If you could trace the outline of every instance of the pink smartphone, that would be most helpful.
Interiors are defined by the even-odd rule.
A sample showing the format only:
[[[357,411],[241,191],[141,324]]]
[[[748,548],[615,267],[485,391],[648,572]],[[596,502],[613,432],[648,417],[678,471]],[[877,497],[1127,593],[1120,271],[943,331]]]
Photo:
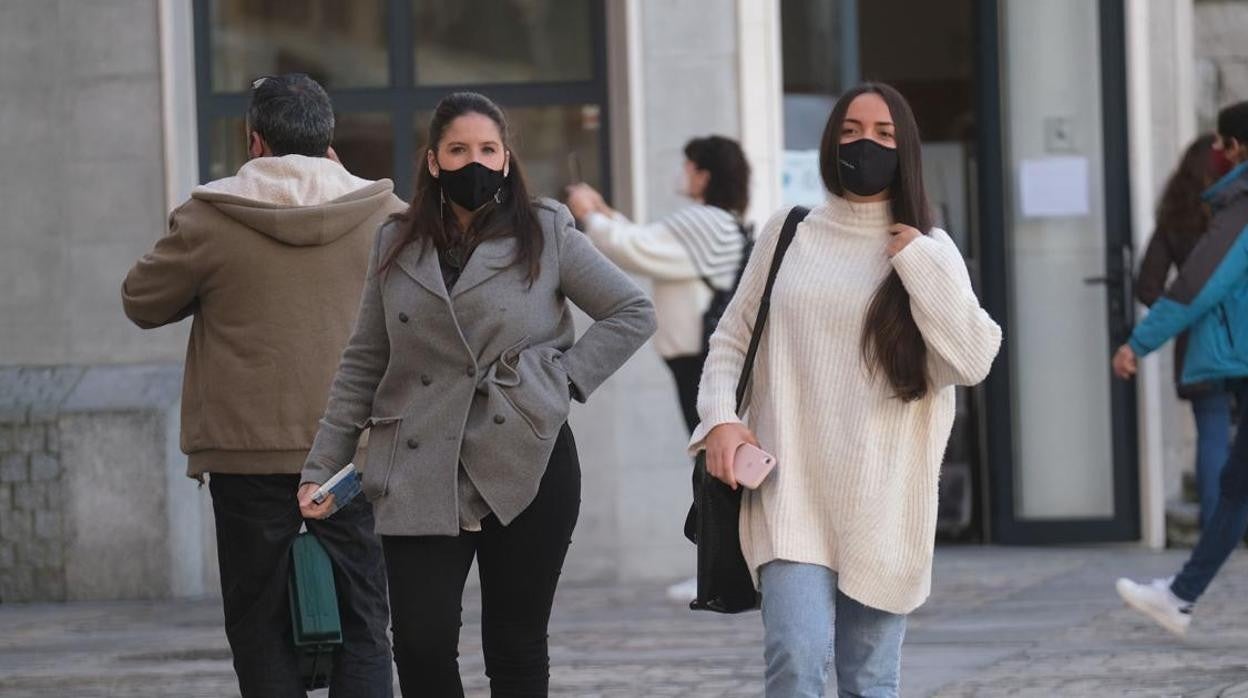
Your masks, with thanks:
[[[752,490],[757,488],[776,466],[777,462],[773,456],[750,444],[746,443],[740,445],[735,453],[733,466],[734,476],[737,482],[741,485]]]

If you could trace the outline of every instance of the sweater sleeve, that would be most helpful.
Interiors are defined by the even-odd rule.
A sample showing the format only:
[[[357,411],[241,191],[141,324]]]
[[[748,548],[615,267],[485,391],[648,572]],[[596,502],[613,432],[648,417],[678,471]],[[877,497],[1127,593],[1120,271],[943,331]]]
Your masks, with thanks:
[[[625,271],[664,281],[697,280],[699,275],[688,252],[667,226],[661,222],[645,225],[634,223],[622,216],[612,217],[596,212],[586,222],[586,232],[598,250]]]
[[[371,414],[376,389],[389,363],[390,347],[385,321],[381,288],[383,275],[378,273],[384,224],[376,236],[368,264],[364,288],[355,327],[342,356],[330,389],[328,403],[303,469],[301,482],[322,484],[347,464],[355,454],[360,435]]]
[[[126,276],[122,286],[123,308],[128,318],[141,329],[152,329],[179,321],[193,313],[202,279],[205,252],[180,225],[179,209],[170,215],[168,234],[159,239],[152,251],[140,258]]]
[[[697,405],[700,422],[691,437],[688,450],[692,455],[705,448],[705,438],[713,428],[723,423],[742,423],[736,409],[736,390],[754,327],[755,320],[783,223],[789,210],[782,210],[770,218],[764,226],[744,271],[739,285],[709,342],[709,351],[699,386]]]
[[[575,390],[574,397],[582,402],[637,351],[656,330],[654,306],[642,290],[598,251],[576,228],[571,213],[561,204],[556,211],[554,223],[558,240],[560,289],[567,298],[595,321],[562,357],[563,365]]]
[[[974,293],[965,264],[955,245],[945,232],[935,228],[930,235],[918,237],[892,259],[893,267],[898,273],[910,297],[912,314],[928,348],[930,373],[934,387],[939,388],[951,385],[973,385],[982,381],[987,375],[999,350],[1002,336],[1001,329],[982,307]]]

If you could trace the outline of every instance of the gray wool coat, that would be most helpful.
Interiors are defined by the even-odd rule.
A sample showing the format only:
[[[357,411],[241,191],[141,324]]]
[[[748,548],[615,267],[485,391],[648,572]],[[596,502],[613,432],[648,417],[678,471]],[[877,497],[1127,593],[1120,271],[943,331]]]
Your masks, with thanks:
[[[381,275],[377,267],[398,241],[399,227],[391,222],[381,226],[373,247],[357,323],[332,384],[328,404],[303,471],[302,482],[323,483],[352,459],[362,430],[370,427],[363,491],[373,505],[379,535],[458,535],[459,528],[457,480],[460,461],[496,517],[506,525],[533,501],[558,434],[569,413],[571,392],[583,401],[645,342],[655,330],[654,308],[643,292],[578,231],[567,208],[551,199],[534,203],[545,240],[539,274],[530,287],[525,269],[512,264],[516,242],[509,236],[480,243],[450,293],[446,289],[436,252],[430,243],[409,243]],[[568,299],[596,321],[577,341]]]

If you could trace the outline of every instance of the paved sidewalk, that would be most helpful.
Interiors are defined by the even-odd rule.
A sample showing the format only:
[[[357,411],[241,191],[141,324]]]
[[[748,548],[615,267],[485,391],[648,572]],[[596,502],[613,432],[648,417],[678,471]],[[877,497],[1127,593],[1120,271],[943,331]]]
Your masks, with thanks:
[[[1199,605],[1189,640],[1180,643],[1121,606],[1111,587],[1117,574],[1145,577],[1171,573],[1184,556],[1183,552],[1152,553],[1130,548],[1030,549],[962,547],[939,549],[932,601],[912,617],[904,658],[904,696],[1248,696],[1248,688],[1229,688],[1248,681],[1248,553],[1235,557]],[[7,697],[237,696],[216,602],[190,602],[0,606],[0,695]],[[761,627],[757,614],[729,617],[691,612],[663,598],[662,584],[561,588],[552,628],[552,696],[759,696],[761,692]],[[488,696],[480,654],[478,601],[469,593],[461,654],[466,687],[470,696]]]

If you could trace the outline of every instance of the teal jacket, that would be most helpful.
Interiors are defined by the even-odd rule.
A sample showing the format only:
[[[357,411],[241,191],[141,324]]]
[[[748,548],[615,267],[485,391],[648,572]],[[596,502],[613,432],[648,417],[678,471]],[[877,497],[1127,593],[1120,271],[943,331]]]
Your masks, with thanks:
[[[1128,342],[1137,356],[1145,356],[1185,330],[1190,330],[1190,342],[1185,357],[1181,382],[1186,384],[1207,380],[1248,377],[1248,162],[1236,167],[1206,191],[1202,197],[1211,207],[1210,227],[1181,268],[1177,277],[1134,330]]]

